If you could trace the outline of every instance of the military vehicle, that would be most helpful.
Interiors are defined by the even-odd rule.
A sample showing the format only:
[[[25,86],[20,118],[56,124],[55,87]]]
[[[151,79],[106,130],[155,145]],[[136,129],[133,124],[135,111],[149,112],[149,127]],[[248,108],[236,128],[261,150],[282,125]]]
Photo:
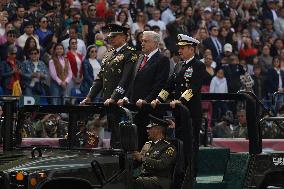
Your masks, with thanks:
[[[76,133],[79,129],[78,122],[94,113],[99,113],[105,109],[100,103],[88,106],[45,106],[33,105],[17,108],[17,100],[5,100],[4,107],[3,151],[0,155],[0,189],[22,188],[26,189],[35,188],[41,189],[50,188],[133,188],[133,165],[131,153],[136,147],[136,135],[129,117],[125,113],[128,109],[132,113],[140,110],[132,105],[126,105],[122,119],[128,128],[121,133],[122,143],[122,149],[100,148],[87,149],[77,144]],[[257,100],[252,96],[246,93],[240,94],[203,94],[202,100],[238,100],[245,101],[248,126],[248,134],[249,152],[239,153],[231,152],[229,148],[201,147],[198,156],[198,173],[195,179],[193,168],[193,159],[191,135],[191,125],[187,118],[190,116],[187,109],[182,105],[173,110],[167,104],[163,104],[153,111],[149,105],[145,105],[143,111],[156,112],[171,110],[179,117],[184,136],[176,145],[179,156],[184,157],[187,165],[184,169],[184,174],[177,173],[178,164],[173,168],[172,183],[172,188],[220,189],[265,188],[284,188],[284,152],[262,152],[262,146],[259,110],[260,108]],[[56,139],[59,146],[38,145],[22,146],[23,141],[21,131],[26,112],[49,113],[64,113],[68,115],[68,134],[67,138]],[[272,117],[267,120],[282,119]],[[43,139],[45,145],[48,142]]]

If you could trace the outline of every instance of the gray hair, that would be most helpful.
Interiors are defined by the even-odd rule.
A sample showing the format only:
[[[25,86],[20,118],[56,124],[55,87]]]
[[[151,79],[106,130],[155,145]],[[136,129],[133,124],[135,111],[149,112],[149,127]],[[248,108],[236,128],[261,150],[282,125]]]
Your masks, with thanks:
[[[157,43],[157,46],[160,42],[160,35],[157,33],[153,31],[144,31],[143,34],[144,35],[150,36],[153,40],[154,41]]]

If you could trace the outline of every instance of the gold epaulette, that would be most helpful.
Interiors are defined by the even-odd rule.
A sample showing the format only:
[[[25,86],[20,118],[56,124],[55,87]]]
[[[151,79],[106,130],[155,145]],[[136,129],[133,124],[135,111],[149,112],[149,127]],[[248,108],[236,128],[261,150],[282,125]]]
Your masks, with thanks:
[[[127,46],[127,49],[132,50],[134,51],[135,49],[133,47],[129,46]]]
[[[183,93],[181,97],[182,97],[187,101],[189,101],[193,96],[192,89],[189,89],[187,90]]]
[[[167,91],[163,89],[159,94],[158,96],[164,101],[166,101],[167,97],[168,99],[169,93],[168,91],[167,93]]]

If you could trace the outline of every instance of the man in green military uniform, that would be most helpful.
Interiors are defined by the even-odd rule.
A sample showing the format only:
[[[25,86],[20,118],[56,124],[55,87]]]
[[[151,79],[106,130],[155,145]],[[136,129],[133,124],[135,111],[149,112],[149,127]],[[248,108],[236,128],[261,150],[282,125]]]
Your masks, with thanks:
[[[112,47],[104,56],[102,63],[102,68],[97,77],[87,96],[82,102],[82,104],[92,101],[90,100],[97,95],[102,89],[102,96],[104,101],[106,105],[113,103],[119,99],[124,97],[133,73],[136,61],[138,57],[133,48],[127,45],[127,30],[129,29],[119,25],[113,24],[108,25],[110,32],[108,36]]]
[[[138,56],[133,48],[127,45],[127,34],[128,28],[115,24],[109,24],[108,28],[110,32],[108,36],[112,47],[104,56],[102,63],[101,70],[98,75],[86,98],[80,103],[83,104],[90,102],[93,97],[97,96],[102,89],[102,97],[105,105],[107,106],[112,103],[114,103],[118,100],[123,98],[128,89]],[[120,121],[117,115],[115,110],[111,110],[113,111],[107,115],[110,128],[112,133],[111,138],[111,143],[112,147],[119,147],[119,133],[118,124]]]
[[[169,142],[165,138],[166,128],[168,127],[168,123],[165,121],[155,117],[154,116],[150,116],[151,123],[147,126],[148,130],[148,134],[150,141],[145,144],[140,152],[133,152],[133,159],[141,163],[142,163],[141,172],[140,176],[135,180],[134,187],[136,189],[166,189],[170,188],[171,182],[171,170],[174,164],[176,157],[176,150],[174,146]]]

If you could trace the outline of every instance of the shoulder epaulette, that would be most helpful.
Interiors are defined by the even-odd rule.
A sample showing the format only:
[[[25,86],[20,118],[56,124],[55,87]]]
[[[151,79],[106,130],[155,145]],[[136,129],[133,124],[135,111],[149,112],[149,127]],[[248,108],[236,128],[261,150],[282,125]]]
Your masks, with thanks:
[[[127,49],[132,50],[134,51],[135,49],[133,47],[129,46],[127,46]]]

